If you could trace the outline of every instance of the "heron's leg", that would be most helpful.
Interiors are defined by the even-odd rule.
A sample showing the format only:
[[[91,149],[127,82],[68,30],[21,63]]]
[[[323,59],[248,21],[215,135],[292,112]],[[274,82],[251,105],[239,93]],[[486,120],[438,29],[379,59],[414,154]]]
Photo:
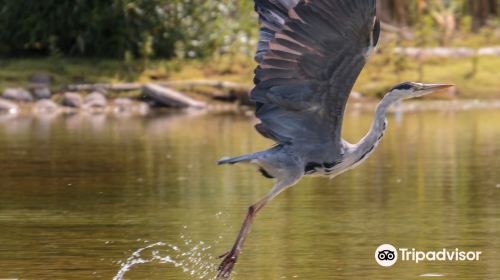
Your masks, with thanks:
[[[256,203],[249,207],[247,214],[241,227],[239,233],[235,242],[231,250],[219,258],[224,258],[219,266],[217,277],[227,279],[229,276],[234,266],[241,251],[244,242],[249,232],[251,224],[252,224],[254,219],[257,214],[264,206],[281,192],[294,184],[298,181],[298,178],[288,180],[278,181],[272,189],[266,196]]]

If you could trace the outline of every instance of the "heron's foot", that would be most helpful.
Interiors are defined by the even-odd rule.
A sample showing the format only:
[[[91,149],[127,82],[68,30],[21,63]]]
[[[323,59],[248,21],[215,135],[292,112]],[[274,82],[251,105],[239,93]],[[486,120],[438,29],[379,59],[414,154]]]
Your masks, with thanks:
[[[221,263],[218,268],[217,278],[220,279],[229,279],[229,277],[232,271],[234,266],[237,261],[238,255],[234,250],[232,250],[228,252],[218,257],[222,259],[223,259]]]

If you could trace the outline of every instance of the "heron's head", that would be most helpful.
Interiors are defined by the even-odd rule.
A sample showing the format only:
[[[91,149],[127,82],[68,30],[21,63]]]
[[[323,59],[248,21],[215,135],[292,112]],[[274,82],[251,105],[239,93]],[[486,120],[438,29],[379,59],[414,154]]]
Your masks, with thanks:
[[[396,86],[390,90],[390,94],[398,99],[405,99],[423,96],[434,92],[448,88],[454,86],[447,84],[427,84],[412,82],[405,82]]]

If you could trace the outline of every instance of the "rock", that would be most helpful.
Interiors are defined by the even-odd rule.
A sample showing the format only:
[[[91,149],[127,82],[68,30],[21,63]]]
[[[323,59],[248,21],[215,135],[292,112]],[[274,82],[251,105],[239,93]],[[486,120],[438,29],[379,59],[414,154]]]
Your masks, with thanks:
[[[48,74],[43,72],[33,74],[29,79],[29,82],[33,85],[44,87],[49,87],[52,81],[52,77]]]
[[[49,99],[51,96],[52,95],[50,89],[47,87],[37,87],[33,89],[33,93],[34,95],[37,99]]]
[[[30,102],[33,101],[33,97],[30,92],[22,88],[7,88],[3,93],[3,97],[7,99],[18,101]]]
[[[43,99],[36,102],[33,111],[36,113],[53,113],[58,111],[59,110],[59,106],[56,103],[49,99]]]
[[[4,112],[15,113],[18,109],[18,105],[10,101],[3,99],[0,98],[0,112]]]
[[[113,101],[113,105],[112,107],[113,111],[116,115],[123,116],[130,116],[128,115],[133,114],[146,115],[149,111],[149,105],[144,102],[135,101],[131,99],[127,98],[118,98]]]
[[[153,84],[149,84],[143,87],[143,93],[158,103],[164,106],[178,108],[185,108],[189,107],[198,108],[206,108],[206,103],[202,102],[196,100],[172,89]]]
[[[105,96],[101,93],[96,91],[86,96],[84,100],[84,107],[87,108],[105,108],[107,105],[107,101]]]
[[[99,93],[106,97],[108,93],[108,90],[104,87],[100,87],[96,88],[93,92],[92,90],[92,93]]]
[[[81,95],[77,93],[73,92],[66,92],[63,97],[63,99],[62,103],[64,106],[76,108],[80,108],[83,104],[83,99]]]
[[[114,104],[115,111],[127,111],[131,109],[130,107],[133,106],[132,102],[130,99],[126,98],[118,98],[113,101],[113,106]]]

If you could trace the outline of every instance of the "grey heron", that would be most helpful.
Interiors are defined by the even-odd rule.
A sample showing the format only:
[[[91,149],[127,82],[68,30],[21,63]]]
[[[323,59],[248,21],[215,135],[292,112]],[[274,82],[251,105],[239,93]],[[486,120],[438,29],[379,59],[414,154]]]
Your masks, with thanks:
[[[375,110],[374,120],[368,133],[356,144],[351,144],[341,138],[341,130],[346,102],[357,78],[378,41],[380,33],[380,23],[376,16],[376,0],[254,0],[260,23],[259,40],[255,58],[258,64],[254,80],[255,86],[249,95],[256,104],[256,116],[261,122],[255,127],[260,134],[275,141],[276,145],[267,150],[233,158],[221,159],[218,164],[252,163],[256,165],[264,176],[275,179],[275,183],[270,192],[249,208],[236,240],[230,251],[221,256],[222,261],[218,269],[218,278],[228,278],[236,262],[255,216],[264,206],[281,192],[297,183],[304,176],[324,176],[332,178],[357,166],[368,158],[383,137],[387,125],[386,114],[390,105],[400,100],[421,96],[451,86],[444,84],[427,84],[406,82],[393,87],[383,98]]]

